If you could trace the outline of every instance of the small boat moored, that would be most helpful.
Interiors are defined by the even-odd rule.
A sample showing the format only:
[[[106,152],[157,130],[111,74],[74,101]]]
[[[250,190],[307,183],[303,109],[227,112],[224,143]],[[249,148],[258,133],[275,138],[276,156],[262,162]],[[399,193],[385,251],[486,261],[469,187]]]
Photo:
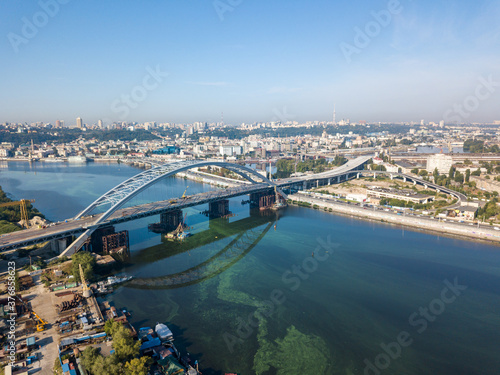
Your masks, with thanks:
[[[173,335],[171,331],[165,324],[161,323],[157,323],[155,327],[155,331],[160,340],[165,341],[172,341],[173,339]]]

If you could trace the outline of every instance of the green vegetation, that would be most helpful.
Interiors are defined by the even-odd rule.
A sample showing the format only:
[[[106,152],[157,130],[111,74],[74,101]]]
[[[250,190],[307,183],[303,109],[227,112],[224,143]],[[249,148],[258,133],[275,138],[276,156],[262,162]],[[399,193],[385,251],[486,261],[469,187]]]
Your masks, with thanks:
[[[16,224],[21,220],[21,216],[20,205],[16,205],[14,206],[0,207],[0,234],[12,232],[21,228]],[[31,203],[27,203],[26,206],[27,210],[28,218],[31,219],[36,216],[44,217],[37,209],[33,207]],[[13,200],[7,197],[6,193],[2,189],[0,185],[0,204],[5,203],[13,202]]]
[[[496,145],[494,145],[490,147],[486,146],[484,141],[482,140],[467,139],[464,143],[464,150],[465,152],[476,153],[500,153],[500,148]]]
[[[139,355],[140,342],[136,341],[132,338],[129,330],[125,328],[122,324],[113,320],[108,320],[105,325],[105,332],[113,337],[113,348],[115,351],[112,355],[105,357],[101,356],[98,349],[90,346],[83,351],[81,357],[83,366],[93,375],[147,375],[150,365],[148,357],[137,358]]]
[[[480,217],[484,217],[486,221],[487,220],[495,220],[496,222],[497,217],[500,213],[500,207],[496,204],[499,202],[498,198],[493,198],[493,199],[489,201],[486,205],[478,210],[477,216]]]
[[[0,234],[3,234],[12,232],[17,231],[22,229],[17,225],[5,220],[0,220]]]
[[[94,257],[88,252],[81,251],[76,253],[72,257],[72,273],[76,281],[81,281],[80,278],[79,264],[81,263],[84,274],[85,280],[89,281],[93,280],[94,274],[94,267],[96,262]]]
[[[307,160],[302,162],[298,162],[296,168],[297,172],[303,173],[309,171],[317,173],[323,172],[328,169],[345,164],[348,160],[345,158],[340,156],[336,156],[332,162],[328,163],[326,159],[322,158],[311,160]],[[295,169],[296,159],[280,159],[276,164],[277,169],[277,173],[273,174],[273,178],[288,178],[293,173],[295,173]]]

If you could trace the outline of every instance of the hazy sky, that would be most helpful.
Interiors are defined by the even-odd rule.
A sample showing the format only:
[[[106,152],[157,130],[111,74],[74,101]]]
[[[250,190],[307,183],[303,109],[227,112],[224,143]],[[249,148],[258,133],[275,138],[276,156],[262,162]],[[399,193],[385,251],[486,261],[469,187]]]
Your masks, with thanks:
[[[86,124],[104,120],[178,122],[219,121],[223,111],[225,123],[283,120],[331,120],[335,102],[338,120],[349,117],[352,121],[441,121],[487,121],[500,120],[500,1],[455,0],[441,1],[313,0],[184,0],[138,1],[51,0],[31,1],[12,0],[0,2],[0,84],[0,122],[47,121],[65,120],[66,125],[73,125],[79,115]]]

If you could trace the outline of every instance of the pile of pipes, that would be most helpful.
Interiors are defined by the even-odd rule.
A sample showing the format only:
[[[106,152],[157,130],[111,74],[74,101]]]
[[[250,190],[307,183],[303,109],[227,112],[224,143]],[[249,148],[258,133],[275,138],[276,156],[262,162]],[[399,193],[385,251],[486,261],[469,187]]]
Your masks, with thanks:
[[[79,307],[80,303],[85,299],[79,294],[75,293],[73,299],[70,301],[66,301],[62,302],[62,305],[56,305],[57,309],[58,307],[59,312],[62,312],[70,310]]]

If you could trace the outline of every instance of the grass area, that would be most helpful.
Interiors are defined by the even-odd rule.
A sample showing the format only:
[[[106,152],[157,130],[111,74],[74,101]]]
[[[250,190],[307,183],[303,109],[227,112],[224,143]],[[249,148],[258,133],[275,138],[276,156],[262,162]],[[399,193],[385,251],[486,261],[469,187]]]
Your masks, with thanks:
[[[0,234],[4,234],[9,233],[16,231],[21,230],[21,229],[18,225],[5,220],[0,220]]]

